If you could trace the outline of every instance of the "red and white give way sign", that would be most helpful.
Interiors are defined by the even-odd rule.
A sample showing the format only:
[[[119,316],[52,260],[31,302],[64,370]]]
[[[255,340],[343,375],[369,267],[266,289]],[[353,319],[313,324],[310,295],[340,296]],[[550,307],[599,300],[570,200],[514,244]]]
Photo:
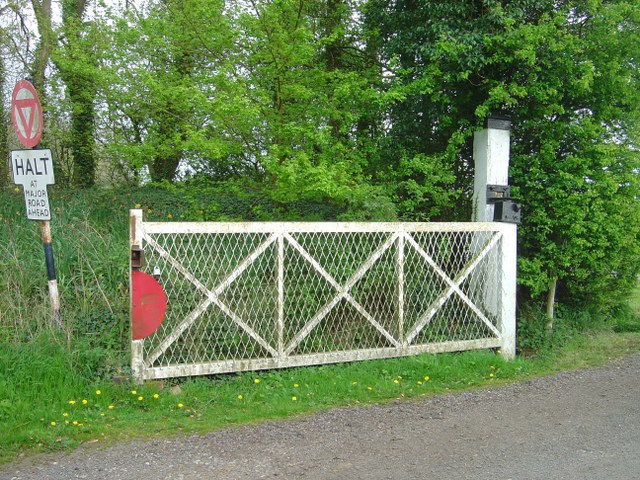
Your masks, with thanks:
[[[18,81],[13,90],[11,104],[11,117],[15,132],[21,144],[28,148],[32,148],[36,146],[41,138],[43,126],[43,115],[41,105],[36,91],[32,84],[25,80]]]

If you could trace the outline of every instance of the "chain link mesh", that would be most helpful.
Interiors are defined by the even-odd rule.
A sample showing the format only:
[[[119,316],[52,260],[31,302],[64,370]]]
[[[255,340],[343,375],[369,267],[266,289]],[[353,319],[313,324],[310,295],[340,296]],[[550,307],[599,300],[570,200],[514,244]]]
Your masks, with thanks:
[[[498,338],[497,324],[500,308],[500,233],[492,231],[409,231],[405,228],[401,231],[278,231],[144,233],[145,271],[150,274],[155,270],[167,297],[166,317],[158,330],[143,341],[142,355],[146,368],[222,362],[238,362],[229,370],[261,368],[250,362],[262,359],[277,359],[280,366],[287,366],[286,358],[306,356],[305,364],[330,362],[334,353],[341,352],[341,359],[349,359],[349,352],[367,351],[371,359],[379,349],[389,356],[389,348],[405,355],[410,347],[445,342]]]

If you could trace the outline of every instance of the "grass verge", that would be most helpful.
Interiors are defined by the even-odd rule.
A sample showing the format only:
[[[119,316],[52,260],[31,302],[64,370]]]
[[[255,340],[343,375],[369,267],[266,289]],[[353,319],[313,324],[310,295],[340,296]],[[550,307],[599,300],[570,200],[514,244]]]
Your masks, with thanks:
[[[601,332],[577,336],[557,351],[540,356],[505,361],[492,351],[417,356],[406,358],[228,375],[169,382],[150,382],[142,386],[87,381],[86,361],[81,354],[70,352],[65,345],[46,338],[37,338],[31,345],[12,348],[6,345],[0,350],[0,368],[7,373],[0,381],[0,391],[4,392],[0,401],[0,464],[39,452],[71,449],[83,443],[107,443],[130,438],[144,438],[209,431],[225,427],[314,412],[339,406],[381,403],[476,388],[483,388],[550,374],[562,370],[595,366],[617,357],[640,352],[640,332],[615,333]]]

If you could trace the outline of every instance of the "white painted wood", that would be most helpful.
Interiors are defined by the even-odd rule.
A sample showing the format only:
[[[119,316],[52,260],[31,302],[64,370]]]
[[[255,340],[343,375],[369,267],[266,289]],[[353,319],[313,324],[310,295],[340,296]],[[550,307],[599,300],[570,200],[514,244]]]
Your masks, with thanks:
[[[143,351],[144,347],[144,340],[132,340],[131,349],[131,363],[132,375],[135,382],[140,383],[147,377],[144,367]],[[130,214],[129,245],[131,250],[133,246],[143,249],[143,218],[141,209],[131,209]],[[130,318],[132,317],[131,311],[133,303],[133,287],[131,281],[132,276],[129,274]],[[132,272],[131,255],[129,261],[129,272]]]
[[[137,221],[133,216],[131,239],[142,240],[198,290],[203,294],[203,301],[162,338],[153,340],[155,349],[146,353],[143,340],[132,343],[132,367],[137,378],[163,378],[172,376],[197,375],[269,368],[277,368],[408,355],[424,352],[437,352],[500,347],[507,359],[515,349],[515,225],[486,222],[446,224],[404,223],[171,223],[142,223],[141,210]],[[271,234],[256,248],[212,290],[206,286],[153,238],[158,233]],[[208,362],[167,365],[163,356],[168,349],[208,308],[216,308],[232,321],[266,351],[266,358],[238,358]],[[344,298],[348,303],[389,342],[389,347],[297,355],[293,352]],[[264,318],[275,330],[271,344],[243,319],[243,314],[232,305],[225,304],[220,297],[253,263],[260,260],[263,255],[270,255],[268,262],[275,262],[274,289],[276,311],[272,318]],[[286,245],[290,245],[327,283],[327,288],[335,290],[335,294],[299,329],[288,343],[283,340],[287,319],[285,309]],[[375,250],[359,265],[352,265],[356,271],[341,285],[291,234],[311,234],[362,233],[388,233]],[[353,297],[351,291],[385,253],[395,246],[396,293],[392,301],[395,303],[399,338],[385,329],[381,322],[393,319],[377,319]],[[428,344],[411,344],[439,310],[452,295],[457,295],[494,336],[489,338]],[[446,287],[408,332],[404,333],[405,264],[407,247],[413,249],[444,282]],[[411,234],[431,232],[457,233],[470,232],[494,232],[488,240],[484,239],[464,254],[472,256],[452,279],[415,240]],[[513,303],[501,299],[501,313],[496,327],[488,318],[483,305],[476,305],[463,290],[462,286],[489,255],[494,258],[496,249],[500,249],[502,266],[496,269],[500,277],[495,281],[503,295],[513,295]],[[268,248],[275,242],[275,249]]]
[[[503,235],[502,246],[502,258],[500,264],[501,306],[498,327],[502,341],[501,350],[501,355],[506,359],[514,359],[516,352],[516,297],[517,263],[517,225],[511,224],[508,229]]]
[[[389,358],[416,355],[424,353],[439,353],[495,348],[501,347],[498,339],[479,339],[477,340],[454,341],[411,346],[401,350],[394,348],[383,348],[333,352],[329,353],[300,355],[277,358],[243,359],[163,366],[149,369],[147,379],[157,379],[187,376],[207,375],[236,372],[297,367],[304,366]]]
[[[493,184],[498,185],[508,185],[508,179],[510,139],[510,131],[492,128],[487,128],[474,134],[473,152],[474,164],[473,220],[477,222],[493,222],[494,205],[487,204],[486,197],[487,185]]]
[[[422,223],[392,222],[264,222],[144,222],[144,229],[147,234],[160,234],[235,233],[358,233],[381,232],[392,233],[415,232],[456,232],[493,231],[498,228],[494,222],[444,222]]]

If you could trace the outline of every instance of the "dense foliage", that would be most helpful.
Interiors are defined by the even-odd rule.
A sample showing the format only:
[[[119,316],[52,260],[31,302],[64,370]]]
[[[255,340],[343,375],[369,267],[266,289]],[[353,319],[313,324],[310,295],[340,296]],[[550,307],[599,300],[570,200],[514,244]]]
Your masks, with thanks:
[[[154,0],[94,2],[87,0],[63,0],[58,12],[50,0],[16,0],[0,8],[0,80],[1,92],[0,153],[16,147],[7,115],[12,81],[27,75],[41,91],[48,125],[41,146],[53,149],[58,184],[87,188],[93,185],[136,188],[154,181],[196,205],[194,218],[310,219],[444,221],[470,219],[473,164],[471,153],[473,134],[491,114],[510,114],[513,123],[510,180],[517,199],[525,206],[520,235],[519,281],[522,300],[536,301],[557,287],[560,300],[606,312],[626,297],[640,270],[639,134],[640,90],[640,7],[632,0],[453,1],[405,0]],[[221,214],[216,202],[201,201],[213,192],[234,192],[234,198],[251,198],[250,206],[234,215]],[[7,213],[2,220],[9,231],[14,217]],[[0,183],[9,183],[6,169]]]

